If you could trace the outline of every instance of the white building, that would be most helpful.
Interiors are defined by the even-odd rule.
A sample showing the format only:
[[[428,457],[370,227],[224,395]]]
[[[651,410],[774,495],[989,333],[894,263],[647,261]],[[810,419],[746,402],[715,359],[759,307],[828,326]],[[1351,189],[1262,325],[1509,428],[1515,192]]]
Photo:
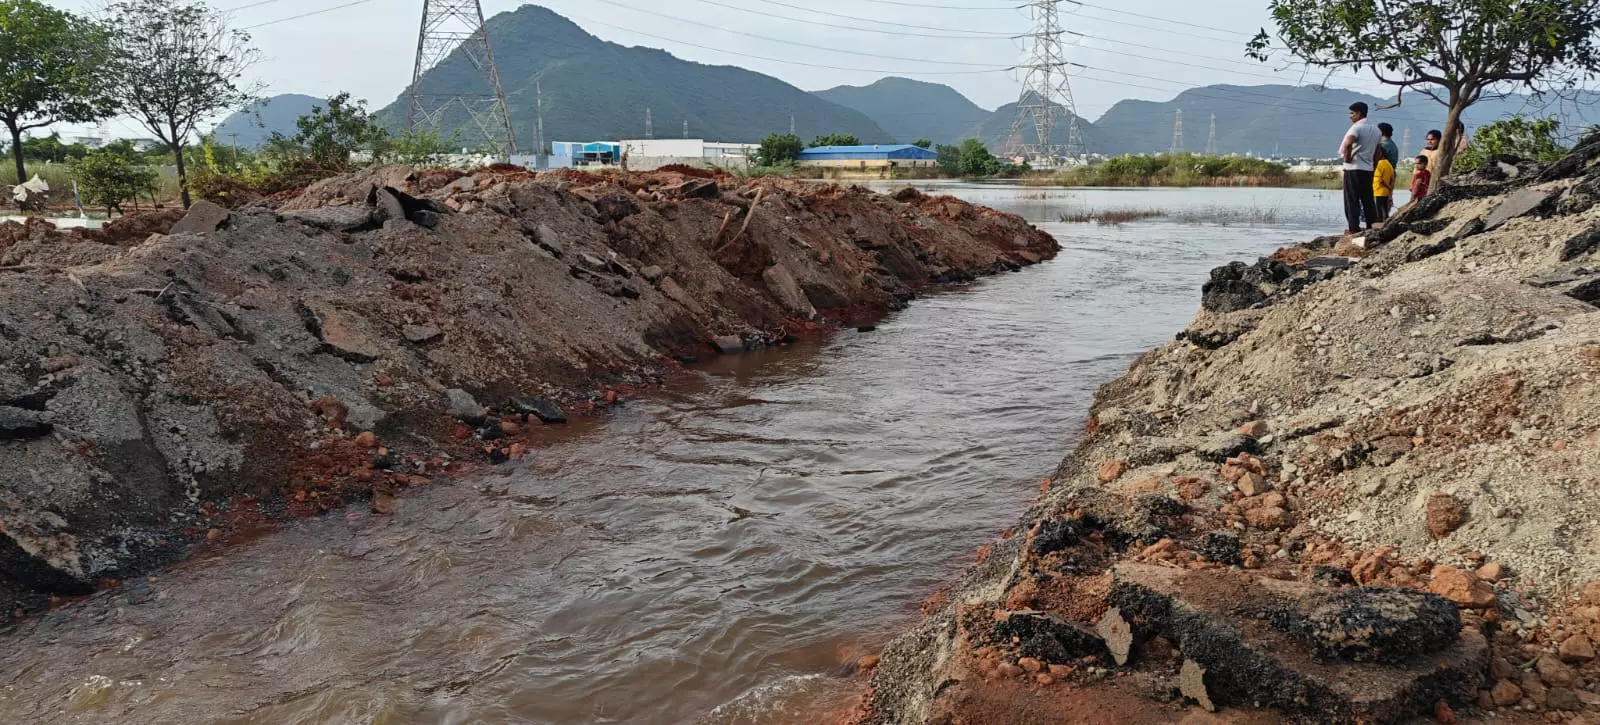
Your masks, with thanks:
[[[741,143],[713,142],[697,139],[635,139],[619,141],[630,170],[649,170],[672,164],[680,164],[692,166],[742,166],[747,164],[759,148],[759,144]]]

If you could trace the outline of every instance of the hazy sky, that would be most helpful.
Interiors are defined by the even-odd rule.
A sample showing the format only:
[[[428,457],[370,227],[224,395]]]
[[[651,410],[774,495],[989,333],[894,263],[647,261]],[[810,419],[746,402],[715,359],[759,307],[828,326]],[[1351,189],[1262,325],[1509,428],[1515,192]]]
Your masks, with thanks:
[[[1019,0],[539,0],[602,39],[623,44],[663,48],[681,58],[705,63],[737,65],[779,78],[807,90],[866,83],[891,74],[951,85],[981,106],[991,109],[1017,99],[1020,74],[1004,69],[1025,59],[1025,41],[1011,37],[1029,32],[1032,22]],[[1324,77],[1255,63],[1243,58],[1243,43],[1268,20],[1265,0],[1084,0],[1083,4],[1061,0],[1062,25],[1069,31],[1067,57],[1091,69],[1074,68],[1071,83],[1080,115],[1093,119],[1124,97],[1166,101],[1185,88],[1215,83],[1247,84],[1321,82]],[[249,29],[266,60],[254,69],[271,93],[294,92],[323,96],[346,90],[380,108],[395,98],[410,81],[422,0],[216,0],[216,7],[232,12],[236,26]],[[1383,93],[1375,83],[1342,73],[1329,84]],[[486,17],[525,4],[516,0],[482,0]],[[59,6],[77,11],[98,4],[98,0],[53,0]],[[113,133],[124,134],[123,124],[112,124]]]

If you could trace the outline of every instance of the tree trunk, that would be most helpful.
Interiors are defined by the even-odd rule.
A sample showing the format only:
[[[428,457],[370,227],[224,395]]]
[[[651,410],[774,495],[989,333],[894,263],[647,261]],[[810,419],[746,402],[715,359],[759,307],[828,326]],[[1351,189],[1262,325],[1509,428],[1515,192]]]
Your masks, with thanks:
[[[180,189],[180,195],[182,207],[187,210],[191,204],[191,198],[187,178],[182,145],[175,143],[171,147],[175,154],[178,182]]]
[[[6,123],[11,137],[12,150],[15,163],[16,175],[16,183],[20,185],[26,180],[21,133],[20,129],[13,123]]]
[[[1458,140],[1457,126],[1467,104],[1460,100],[1453,98],[1447,117],[1447,123],[1441,140],[1439,153],[1435,155],[1435,162],[1430,171],[1436,183],[1450,172],[1455,157]]]

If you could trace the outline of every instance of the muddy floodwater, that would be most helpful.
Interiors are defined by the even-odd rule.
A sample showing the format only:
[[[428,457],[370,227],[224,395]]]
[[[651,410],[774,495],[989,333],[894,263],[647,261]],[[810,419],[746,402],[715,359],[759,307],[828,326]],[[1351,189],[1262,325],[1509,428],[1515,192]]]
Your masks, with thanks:
[[[553,723],[809,723],[849,702],[860,686],[849,665],[916,620],[920,603],[959,573],[982,543],[1013,522],[1078,433],[1093,389],[1182,328],[1198,307],[1198,288],[1210,268],[1342,227],[1338,194],[1294,189],[1074,190],[993,185],[917,184],[1024,215],[1058,237],[1065,251],[1053,262],[926,296],[867,332],[846,331],[825,342],[721,360],[698,378],[561,429],[545,429],[530,459],[475,479],[413,491],[386,517],[358,508],[201,553],[183,566],[20,623],[0,635],[0,721],[7,723]],[[1193,214],[1111,226],[1056,222],[1062,212],[1108,209],[1194,210]]]

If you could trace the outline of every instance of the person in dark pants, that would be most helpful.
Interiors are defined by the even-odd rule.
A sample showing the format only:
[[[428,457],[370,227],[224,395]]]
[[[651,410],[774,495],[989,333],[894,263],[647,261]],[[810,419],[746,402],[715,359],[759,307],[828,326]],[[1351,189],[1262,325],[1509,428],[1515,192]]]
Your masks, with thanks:
[[[1340,156],[1343,160],[1343,190],[1348,234],[1356,234],[1373,227],[1378,217],[1373,191],[1373,181],[1376,157],[1380,141],[1380,130],[1367,119],[1368,107],[1364,102],[1355,102],[1349,108],[1349,117],[1352,123],[1340,146]]]

